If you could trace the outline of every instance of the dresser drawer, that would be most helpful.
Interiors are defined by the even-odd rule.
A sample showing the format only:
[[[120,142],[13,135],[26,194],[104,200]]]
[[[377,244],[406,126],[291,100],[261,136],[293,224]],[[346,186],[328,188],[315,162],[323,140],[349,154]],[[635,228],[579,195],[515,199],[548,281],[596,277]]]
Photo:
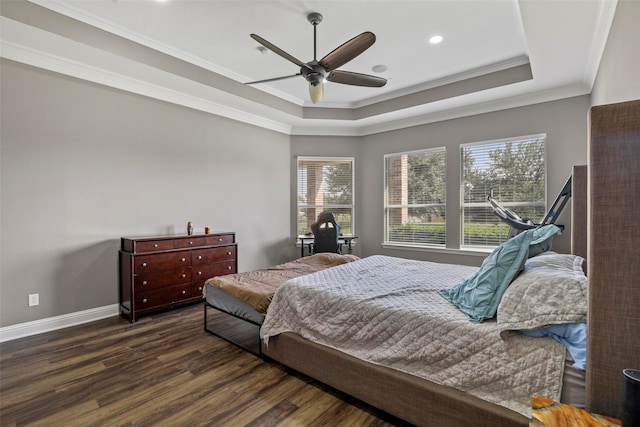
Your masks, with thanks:
[[[205,280],[201,280],[203,281],[193,282],[191,290],[191,293],[192,297],[203,297],[203,292],[204,284]]]
[[[207,245],[211,245],[227,243],[234,243],[234,234],[222,234],[218,235],[214,234],[205,237],[205,241]]]
[[[173,242],[174,247],[177,249],[194,247],[201,246],[205,245],[205,237],[203,236],[201,237],[192,237],[188,238],[176,239]]]
[[[149,252],[165,250],[173,249],[174,248],[173,244],[173,240],[164,239],[162,240],[157,240],[136,242],[135,247],[135,252]]]
[[[215,248],[192,250],[192,265],[197,266],[211,263],[236,259],[236,245],[230,246],[232,245]]]
[[[192,280],[192,271],[191,267],[185,267],[170,270],[150,271],[141,273],[134,276],[134,285],[136,291],[143,291],[146,289],[150,289],[191,282]]]
[[[171,304],[187,299],[191,298],[191,284],[186,284],[182,285],[178,285],[150,291],[136,293],[136,299],[137,310],[142,310],[159,306]]]
[[[216,263],[193,267],[192,272],[193,270],[192,279],[194,281],[201,281],[203,282],[212,277],[217,276],[235,273],[236,271],[236,264],[235,260],[217,263]]]
[[[186,267],[191,266],[191,260],[190,251],[178,251],[178,252],[144,255],[135,257],[133,266],[135,275],[150,271],[158,271],[177,268],[175,267]]]

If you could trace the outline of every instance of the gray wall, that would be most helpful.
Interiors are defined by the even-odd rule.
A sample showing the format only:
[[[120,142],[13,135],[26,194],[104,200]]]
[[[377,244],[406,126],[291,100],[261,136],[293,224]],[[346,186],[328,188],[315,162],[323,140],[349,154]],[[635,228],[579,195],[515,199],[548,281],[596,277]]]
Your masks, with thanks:
[[[634,0],[619,0],[605,49],[599,66],[597,75],[592,92],[591,101],[592,105],[602,105],[640,99],[640,50],[637,45],[640,39],[640,1]]]
[[[271,265],[290,259],[296,252],[286,244],[290,234],[289,136],[215,116],[4,60],[1,65],[1,231],[0,327],[117,303],[117,253],[120,236],[159,235],[186,232],[186,221],[192,221],[198,233],[207,225],[215,230],[236,231],[239,245],[239,270],[244,271]],[[40,293],[40,306],[26,307],[29,293]]]

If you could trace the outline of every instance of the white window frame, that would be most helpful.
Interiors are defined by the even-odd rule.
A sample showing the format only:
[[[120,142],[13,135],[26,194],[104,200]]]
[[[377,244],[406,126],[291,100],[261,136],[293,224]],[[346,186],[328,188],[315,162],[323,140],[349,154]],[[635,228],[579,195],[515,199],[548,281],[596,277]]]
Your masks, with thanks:
[[[351,224],[346,224],[340,220],[339,214],[337,216],[338,222],[341,226],[341,233],[356,235],[356,224],[355,217],[356,213],[355,196],[355,157],[331,157],[309,156],[297,156],[296,161],[296,233],[300,234],[302,230],[299,225],[300,220],[299,215],[302,210],[314,210],[316,215],[312,218],[306,218],[307,228],[309,228],[310,224],[316,221],[318,214],[324,210],[332,211],[349,209],[351,212]],[[324,204],[306,203],[302,204],[299,199],[301,179],[300,174],[300,170],[301,162],[338,162],[351,163],[351,204]],[[305,231],[310,233],[310,229]]]
[[[418,248],[446,248],[446,200],[447,186],[446,182],[447,174],[447,151],[446,147],[434,147],[425,149],[409,151],[397,153],[391,153],[384,155],[383,162],[384,198],[383,217],[384,221],[383,236],[383,246],[396,246]],[[419,204],[399,203],[389,203],[389,185],[388,181],[387,160],[393,158],[404,156],[417,155],[426,153],[442,153],[444,156],[443,174],[444,186],[444,196],[441,202],[437,203],[425,203]],[[414,240],[400,241],[390,239],[390,229],[391,227],[389,211],[391,209],[432,208],[441,207],[445,211],[444,222],[444,241],[440,243],[425,241]]]
[[[490,243],[480,244],[471,244],[465,243],[465,208],[474,207],[486,207],[488,212],[491,214],[491,207],[486,199],[487,193],[484,197],[484,200],[471,203],[465,201],[465,185],[467,185],[464,168],[463,149],[471,147],[486,146],[504,144],[530,140],[531,141],[542,140],[543,148],[544,185],[543,196],[543,200],[539,201],[517,202],[513,202],[506,200],[500,200],[500,194],[493,194],[501,205],[518,213],[518,208],[522,208],[526,206],[533,207],[533,206],[542,207],[543,212],[546,208],[546,187],[548,182],[547,173],[546,133],[507,138],[469,143],[460,145],[459,155],[460,161],[460,185],[459,189],[460,201],[460,212],[459,216],[460,228],[460,233],[459,240],[461,249],[470,250],[494,249],[501,242],[495,241]],[[543,214],[538,218],[529,218],[536,223],[542,220]],[[493,220],[497,225],[501,222],[496,216]],[[505,224],[501,224],[507,229],[509,227]],[[505,241],[508,236],[504,236]]]

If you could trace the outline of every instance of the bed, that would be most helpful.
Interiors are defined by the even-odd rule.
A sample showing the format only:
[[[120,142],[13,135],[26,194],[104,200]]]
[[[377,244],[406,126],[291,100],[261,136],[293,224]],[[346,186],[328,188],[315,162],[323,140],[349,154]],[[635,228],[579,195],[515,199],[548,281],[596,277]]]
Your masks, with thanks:
[[[576,405],[576,397],[584,402],[584,372],[572,367],[577,359],[569,357],[564,345],[549,336],[529,337],[515,331],[522,329],[537,330],[551,324],[578,324],[587,320],[586,280],[580,256],[548,252],[558,227],[552,225],[520,234],[494,251],[481,268],[377,256],[360,259],[324,253],[322,264],[309,257],[269,269],[209,279],[206,286],[205,329],[207,306],[222,311],[253,325],[251,345],[242,347],[258,355],[280,362],[416,425],[468,425],[469,420],[481,417],[481,425],[526,425],[530,416],[530,397],[536,393]],[[495,302],[468,303],[468,294],[455,284],[472,284],[478,294],[478,280],[491,287],[498,282],[501,304]],[[240,344],[225,333],[213,332],[236,344]],[[450,411],[450,404],[459,405],[465,410]],[[343,337],[356,337],[356,341],[348,342]],[[262,346],[257,339],[257,332],[262,336]],[[246,292],[253,287],[259,292]]]
[[[580,256],[546,253],[526,260],[524,270],[505,292],[498,310],[497,320],[490,314],[487,320],[476,322],[440,294],[482,270],[472,267],[416,261],[382,256],[367,257],[352,263],[288,281],[276,292],[261,330],[265,355],[416,425],[468,425],[473,418],[475,425],[527,425],[531,414],[530,398],[537,393],[563,402],[573,398],[572,393],[584,396],[584,387],[576,392],[570,385],[572,381],[584,384],[582,371],[570,367],[574,361],[566,362],[567,351],[561,343],[550,337],[529,337],[515,331],[522,329],[537,329],[555,322],[578,324],[586,322],[587,300],[587,283]],[[561,397],[563,388],[570,392]]]

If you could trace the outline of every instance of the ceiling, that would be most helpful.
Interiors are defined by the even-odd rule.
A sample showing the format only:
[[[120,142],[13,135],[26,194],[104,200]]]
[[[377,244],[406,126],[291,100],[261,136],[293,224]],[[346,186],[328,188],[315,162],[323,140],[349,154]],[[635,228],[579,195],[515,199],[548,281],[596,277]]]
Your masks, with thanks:
[[[2,0],[2,56],[41,67],[240,120],[289,134],[364,135],[403,127],[590,93],[618,0],[408,0],[326,0],[304,1],[234,0],[130,0],[54,1],[38,0],[14,5]],[[317,28],[317,53],[318,59],[361,32],[371,31],[378,37],[372,47],[339,69],[385,77],[389,82],[382,88],[356,87],[326,82],[323,102],[314,105],[309,101],[308,85],[302,76],[256,85],[244,85],[250,81],[297,74],[300,67],[271,52],[263,52],[249,34],[255,33],[304,62],[313,60],[313,28],[306,18],[309,12],[320,12],[324,18]],[[441,44],[433,45],[427,40],[434,35],[444,36]]]

